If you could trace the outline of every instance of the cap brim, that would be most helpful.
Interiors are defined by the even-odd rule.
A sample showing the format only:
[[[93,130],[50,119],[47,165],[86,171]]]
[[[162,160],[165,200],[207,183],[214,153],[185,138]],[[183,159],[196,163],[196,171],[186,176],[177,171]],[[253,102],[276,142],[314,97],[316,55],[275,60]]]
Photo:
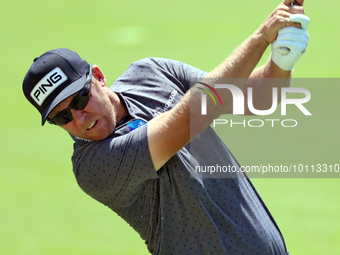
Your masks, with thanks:
[[[86,74],[84,74],[84,75],[74,82],[66,87],[63,91],[59,93],[57,97],[53,100],[49,106],[47,107],[42,116],[42,125],[44,125],[46,121],[48,116],[55,107],[67,98],[81,90],[84,87],[86,79]]]

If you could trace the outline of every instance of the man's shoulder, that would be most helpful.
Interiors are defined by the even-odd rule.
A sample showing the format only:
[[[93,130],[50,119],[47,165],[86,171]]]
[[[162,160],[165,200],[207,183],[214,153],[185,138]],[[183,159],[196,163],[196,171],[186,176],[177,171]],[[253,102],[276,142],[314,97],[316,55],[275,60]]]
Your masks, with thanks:
[[[200,79],[207,75],[207,72],[203,71],[202,70],[191,65],[178,60],[156,57],[148,57],[136,61],[132,63],[129,67],[116,81],[127,80],[131,79],[133,80],[137,78],[140,79],[144,77],[152,77],[156,78],[163,77],[175,77],[179,80],[186,80],[195,79],[199,78]]]
[[[185,75],[187,68],[184,68],[185,64],[177,60],[155,57],[148,57],[136,61],[131,64],[124,73],[123,73],[114,81],[113,85],[124,84],[144,84],[150,85],[150,79],[155,83],[164,83],[164,79],[173,81],[170,77],[176,77],[178,81],[180,77],[186,76]]]
[[[156,57],[148,57],[136,61],[131,64],[130,67],[141,67],[139,68],[147,67],[153,69],[160,69],[170,71],[174,69],[175,68],[179,68],[186,64],[182,62],[181,61],[172,59]]]
[[[178,64],[183,62],[177,60],[165,58],[157,57],[146,57],[133,62],[132,65],[137,64],[143,64],[156,65],[169,63],[173,63]]]

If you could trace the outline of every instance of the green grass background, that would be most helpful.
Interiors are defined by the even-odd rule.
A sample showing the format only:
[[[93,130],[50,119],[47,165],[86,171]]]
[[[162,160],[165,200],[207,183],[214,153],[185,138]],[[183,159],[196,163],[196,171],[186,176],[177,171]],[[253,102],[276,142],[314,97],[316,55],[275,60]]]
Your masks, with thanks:
[[[0,88],[1,130],[0,183],[0,254],[26,255],[59,254],[68,255],[149,254],[139,235],[114,213],[83,193],[76,183],[71,167],[72,140],[59,128],[47,125],[41,128],[39,114],[25,99],[22,92],[22,80],[34,57],[54,48],[63,47],[75,50],[84,58],[102,68],[110,85],[133,61],[150,56],[177,59],[207,71],[211,70],[222,61],[257,28],[280,2],[270,0],[218,1],[214,0],[132,1],[83,1],[14,0],[2,2],[0,12],[0,53],[1,63]],[[254,183],[281,228],[291,254],[340,254],[339,240],[340,180],[335,178],[278,178],[274,179],[254,178]],[[289,133],[281,129],[263,131],[246,129],[220,130],[221,135],[241,163],[250,165],[261,161],[277,163],[302,160],[308,163],[339,163],[339,136],[337,132],[339,109],[337,88],[320,79],[320,86],[311,87],[313,101],[310,105],[314,117]],[[323,78],[339,78],[340,49],[337,45],[340,40],[339,1],[331,0],[324,3],[305,0],[305,11],[311,19],[309,31],[311,37],[307,52],[297,64],[294,77]],[[270,51],[266,51],[262,64],[268,58]]]

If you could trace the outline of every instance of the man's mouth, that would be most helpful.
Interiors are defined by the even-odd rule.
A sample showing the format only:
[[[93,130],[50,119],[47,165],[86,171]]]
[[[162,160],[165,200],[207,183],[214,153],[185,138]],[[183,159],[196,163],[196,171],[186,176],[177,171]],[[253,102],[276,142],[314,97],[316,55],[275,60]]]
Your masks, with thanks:
[[[87,130],[91,130],[97,123],[98,121],[97,120],[92,123],[91,124],[87,129]]]

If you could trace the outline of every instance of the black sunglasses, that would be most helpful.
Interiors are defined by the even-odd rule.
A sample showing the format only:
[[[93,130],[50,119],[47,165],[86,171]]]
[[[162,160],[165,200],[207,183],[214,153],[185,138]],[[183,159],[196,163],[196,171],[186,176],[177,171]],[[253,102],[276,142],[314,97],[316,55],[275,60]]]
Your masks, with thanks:
[[[48,123],[56,125],[61,126],[65,125],[73,120],[72,113],[69,111],[72,109],[78,110],[82,110],[87,106],[88,102],[91,97],[90,90],[90,86],[92,82],[92,67],[90,62],[90,67],[89,74],[86,81],[84,86],[81,91],[77,94],[66,109],[58,113],[57,115],[50,119],[49,118],[47,119]]]

